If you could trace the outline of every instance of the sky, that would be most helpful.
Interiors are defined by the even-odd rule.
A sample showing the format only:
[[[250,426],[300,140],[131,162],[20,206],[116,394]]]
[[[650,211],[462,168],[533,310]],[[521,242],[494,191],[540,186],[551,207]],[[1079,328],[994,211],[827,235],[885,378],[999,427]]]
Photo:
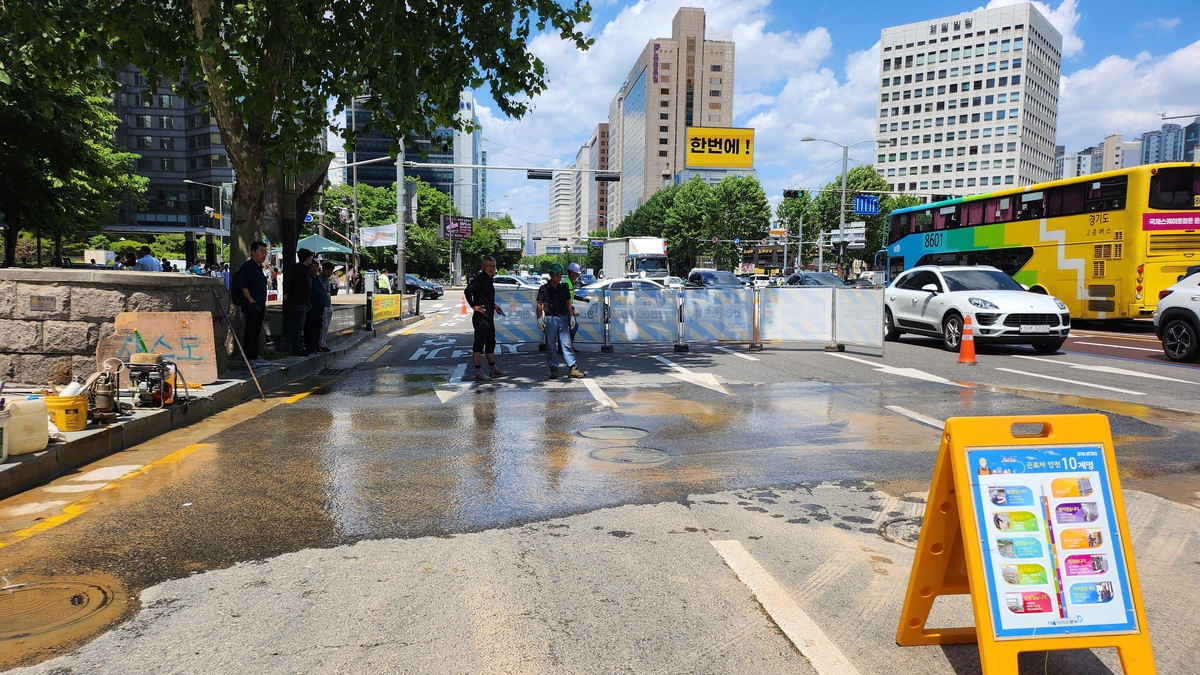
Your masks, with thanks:
[[[879,37],[881,28],[957,14],[985,7],[976,2],[798,2],[782,0],[641,1],[593,0],[592,23],[584,28],[596,43],[583,53],[550,32],[533,37],[530,49],[547,64],[548,88],[533,99],[533,110],[519,121],[503,117],[486,88],[475,93],[489,165],[567,167],[597,124],[606,120],[609,104],[647,40],[670,36],[671,20],[680,6],[705,7],[707,28],[733,31],[735,45],[734,126],[756,128],[755,168],[773,205],[786,187],[819,187],[839,175],[841,150],[829,144],[798,142],[807,135],[848,143],[872,139],[879,80]],[[1114,0],[1052,0],[1034,3],[1064,36],[1057,142],[1073,152],[1098,143],[1109,133],[1123,133],[1127,141],[1162,125],[1159,115],[1200,114],[1200,2],[1128,4]],[[521,171],[488,171],[488,210],[508,212],[517,223],[546,221],[548,214],[548,181],[529,181]],[[869,162],[873,147],[864,145],[851,151],[852,161]],[[1013,0],[991,0],[986,7],[1018,4]]]

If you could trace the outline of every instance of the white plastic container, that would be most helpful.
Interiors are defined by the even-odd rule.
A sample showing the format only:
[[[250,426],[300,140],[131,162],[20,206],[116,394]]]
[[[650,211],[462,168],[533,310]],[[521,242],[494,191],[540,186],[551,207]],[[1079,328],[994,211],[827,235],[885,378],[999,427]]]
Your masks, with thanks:
[[[10,414],[5,409],[0,409],[0,464],[7,460],[8,453],[9,427]]]
[[[44,400],[40,398],[10,401],[5,408],[10,417],[5,438],[8,447],[8,455],[18,455],[41,451],[48,445],[48,410]]]

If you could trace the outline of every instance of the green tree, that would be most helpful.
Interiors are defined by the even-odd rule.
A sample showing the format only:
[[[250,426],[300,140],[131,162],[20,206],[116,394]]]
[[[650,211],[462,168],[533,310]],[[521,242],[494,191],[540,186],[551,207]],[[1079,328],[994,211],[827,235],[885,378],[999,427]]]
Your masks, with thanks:
[[[577,27],[590,21],[590,6],[578,0],[565,8],[555,0],[497,0],[488,3],[301,0],[278,2],[241,2],[234,0],[40,0],[36,2],[4,2],[0,22],[14,38],[0,44],[0,73],[7,77],[13,63],[32,61],[50,78],[63,64],[99,58],[117,68],[132,62],[156,82],[179,80],[178,91],[189,98],[208,101],[238,179],[234,192],[233,235],[243,249],[260,228],[268,179],[312,170],[329,156],[316,141],[330,125],[330,110],[339,115],[355,97],[367,96],[359,106],[371,112],[371,122],[346,135],[348,144],[373,129],[397,138],[411,134],[430,134],[440,127],[463,127],[468,123],[458,117],[460,91],[487,85],[504,115],[522,117],[548,82],[545,64],[528,48],[532,33],[550,28],[580,50],[592,43]],[[284,255],[290,254],[299,230],[293,223],[284,230]]]
[[[887,183],[870,164],[853,168],[847,174],[846,211],[845,222],[862,221],[866,223],[866,247],[862,249],[847,249],[846,260],[864,260],[869,264],[883,245],[883,237],[886,230],[887,215],[891,210],[909,202],[920,203],[920,198],[904,195],[894,197],[887,194],[889,188]],[[815,239],[818,231],[836,231],[839,227],[839,213],[841,198],[841,174],[824,187],[807,213],[815,215],[813,227],[818,229],[814,231],[809,229],[808,214],[805,219],[806,241]],[[880,196],[880,214],[873,216],[853,215],[853,199],[857,193]],[[836,261],[836,252],[826,251],[827,262]]]
[[[0,69],[0,187],[0,209],[5,219],[5,266],[16,263],[18,234],[23,230],[33,231],[44,237],[53,237],[59,249],[63,237],[110,222],[118,205],[129,197],[137,207],[149,181],[130,172],[137,155],[117,149],[114,133],[119,120],[109,110],[114,82],[93,69],[74,69],[76,81],[64,81],[56,77],[42,80],[38,71],[25,62],[4,63]],[[0,50],[10,46],[12,36],[8,28],[0,28]],[[7,2],[0,13],[0,26],[5,26],[4,12],[15,5]]]
[[[785,228],[788,233],[789,240],[795,239],[801,243],[798,259],[795,266],[799,269],[805,257],[815,255],[816,251],[815,243],[816,239],[814,225],[816,221],[816,214],[810,214],[809,210],[813,203],[811,192],[804,191],[801,196],[783,199],[776,207],[776,220],[780,228]]]
[[[587,254],[580,261],[581,266],[585,269],[591,268],[598,273],[601,269],[603,265],[603,246],[592,246],[590,242],[606,239],[608,233],[604,230],[597,230],[589,233],[590,240]]]
[[[714,209],[713,190],[698,175],[677,189],[663,220],[659,236],[663,237],[667,242],[668,257],[676,271],[682,271],[680,276],[685,275],[695,264],[696,259],[702,250],[707,250],[704,240],[710,236],[707,229],[706,220]]]
[[[108,250],[112,243],[109,237],[102,234],[90,236],[87,243],[87,248],[97,250]]]
[[[656,192],[644,203],[624,218],[613,233],[613,237],[623,237],[646,236],[661,237],[667,213],[673,203],[674,199],[679,187],[672,185],[663,188]]]
[[[766,237],[770,230],[771,209],[761,185],[754,176],[728,176],[711,189],[710,205],[706,212],[704,223],[705,229],[704,233],[709,239],[716,238],[722,243],[708,245],[708,251],[719,268],[735,270],[742,260],[741,253],[730,240],[739,239],[746,244],[752,244]]]

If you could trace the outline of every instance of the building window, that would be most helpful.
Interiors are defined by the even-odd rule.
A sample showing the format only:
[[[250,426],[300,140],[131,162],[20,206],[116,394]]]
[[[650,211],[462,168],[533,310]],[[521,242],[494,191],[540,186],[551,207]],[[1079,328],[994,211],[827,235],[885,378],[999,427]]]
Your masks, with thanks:
[[[153,170],[154,166],[154,159],[140,158],[136,161],[137,170],[144,171]]]
[[[158,118],[159,128],[164,129],[175,129],[175,118],[171,116],[161,116]]]
[[[710,90],[710,97],[720,97],[721,95],[721,91],[719,90]]]
[[[659,140],[659,144],[662,145],[667,145],[670,141],[666,138],[660,138]]]
[[[721,72],[722,70],[722,66],[720,65],[712,65],[711,68],[711,72]]]
[[[721,103],[717,102],[718,103],[709,103],[709,109],[717,110],[721,109]]]
[[[720,115],[709,115],[707,119],[711,122],[719,122],[720,120]]]
[[[173,97],[170,95],[158,95],[158,107],[163,108],[173,108]]]
[[[1005,184],[1013,184],[1014,182],[1014,176],[1012,175],[1006,175],[1005,178]]]
[[[175,150],[175,139],[172,137],[159,137],[159,149],[164,150]]]
[[[660,107],[668,107],[670,106],[670,102],[666,100],[662,100],[661,102],[660,100]]]
[[[664,150],[660,150],[659,153],[659,157],[668,157],[668,152]]]
[[[160,169],[164,171],[176,171],[176,160],[172,158],[166,159],[160,159]]]
[[[665,125],[660,125],[659,127],[659,131],[662,132],[669,132],[669,126]]]
[[[720,77],[711,77],[710,80],[710,84],[717,85],[723,84],[722,83],[722,78]],[[885,87],[887,83],[885,82]]]
[[[662,120],[668,120],[669,118],[669,114],[667,113],[660,113],[660,115],[659,119]]]
[[[152,137],[148,136],[135,136],[135,147],[138,149],[151,149],[153,146]]]

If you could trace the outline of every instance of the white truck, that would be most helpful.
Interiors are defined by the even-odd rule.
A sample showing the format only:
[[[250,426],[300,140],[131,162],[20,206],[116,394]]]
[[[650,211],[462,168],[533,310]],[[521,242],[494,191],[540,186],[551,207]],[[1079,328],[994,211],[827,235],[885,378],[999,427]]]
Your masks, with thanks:
[[[666,244],[663,239],[652,237],[629,237],[604,240],[602,277],[606,279],[635,277],[662,278],[669,276],[668,258],[666,252]]]

